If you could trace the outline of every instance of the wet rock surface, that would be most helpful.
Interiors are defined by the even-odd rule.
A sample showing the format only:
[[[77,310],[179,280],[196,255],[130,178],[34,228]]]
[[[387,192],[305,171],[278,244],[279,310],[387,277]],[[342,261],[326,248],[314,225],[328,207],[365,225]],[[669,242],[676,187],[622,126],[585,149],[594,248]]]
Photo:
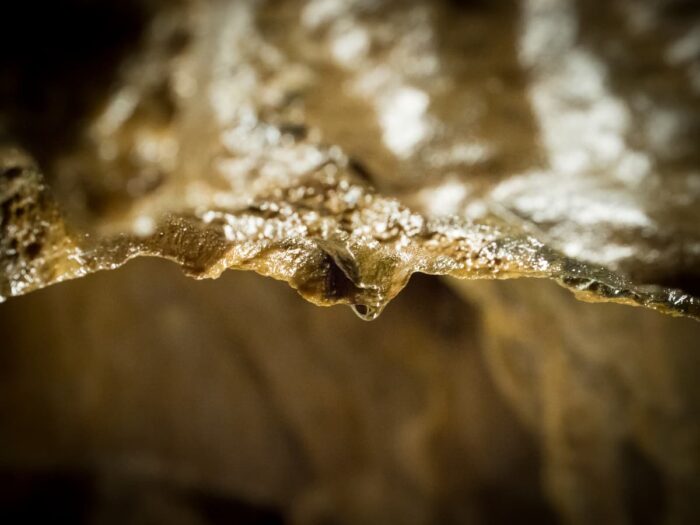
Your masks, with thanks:
[[[10,296],[120,264],[140,254],[174,259],[195,277],[217,277],[224,269],[250,269],[288,282],[308,299],[320,304],[350,303],[364,317],[372,320],[416,272],[471,278],[551,277],[590,300],[614,300],[697,317],[700,306],[691,289],[664,289],[652,283],[682,286],[693,277],[699,252],[697,202],[699,176],[692,137],[697,129],[697,91],[693,86],[695,57],[643,56],[654,80],[676,66],[679,88],[673,107],[663,107],[651,79],[623,100],[606,84],[618,57],[595,56],[575,30],[587,21],[586,5],[564,2],[490,3],[460,6],[410,3],[289,2],[262,4],[254,2],[189,2],[132,11],[144,33],[128,42],[134,48],[107,71],[90,107],[54,122],[53,112],[38,113],[79,96],[61,75],[47,75],[46,93],[7,99],[7,135],[20,142],[6,148],[2,183],[3,221],[2,295]],[[23,93],[27,84],[45,79],[20,60],[4,72],[9,95]],[[662,118],[639,141],[634,132],[635,105],[644,106],[647,119]],[[41,207],[17,218],[16,210],[24,198],[41,201]],[[47,224],[65,231],[64,238],[41,243]],[[40,165],[25,168],[11,158],[33,154]],[[96,57],[69,56],[90,73]],[[652,23],[662,24],[670,15],[651,9]],[[634,27],[616,38],[632,46]]]
[[[134,503],[121,522],[215,523],[221,520],[356,523],[697,523],[700,470],[699,318],[700,200],[700,13],[694,1],[495,0],[458,2],[335,0],[236,1],[210,0],[100,2],[69,0],[47,8],[28,3],[7,8],[12,25],[0,34],[0,278],[3,375],[0,435],[3,485],[33,469],[77,481],[71,497],[93,502],[79,512],[88,522],[107,523],[121,500]],[[371,325],[354,322],[345,311],[314,309],[273,283],[225,270],[249,270],[284,281],[316,305],[347,304],[364,320],[376,319],[416,273],[450,276],[443,282],[422,276]],[[140,256],[168,258],[201,283],[185,279],[167,262],[139,261],[105,274]],[[31,481],[14,502],[41,500],[43,481]],[[48,9],[42,21],[33,23],[35,10]],[[681,319],[626,305],[644,306]]]

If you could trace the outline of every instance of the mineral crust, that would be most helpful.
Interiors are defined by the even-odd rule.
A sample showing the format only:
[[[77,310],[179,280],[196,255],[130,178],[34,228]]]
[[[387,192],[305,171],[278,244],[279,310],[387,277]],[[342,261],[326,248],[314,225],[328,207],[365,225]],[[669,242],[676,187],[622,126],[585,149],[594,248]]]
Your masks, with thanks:
[[[11,297],[99,270],[115,268],[137,256],[159,256],[178,262],[192,277],[218,277],[225,269],[245,269],[286,281],[308,299],[320,305],[350,304],[362,318],[373,319],[416,272],[467,278],[547,277],[571,289],[582,299],[646,306],[671,314],[700,317],[700,301],[693,295],[692,280],[700,254],[698,150],[698,95],[692,26],[667,7],[648,7],[654,27],[637,27],[621,2],[603,10],[604,23],[625,22],[620,31],[598,35],[586,26],[600,13],[588,2],[525,0],[518,11],[508,2],[456,5],[426,2],[296,2],[201,2],[106,4],[95,32],[114,10],[140,30],[61,57],[88,78],[67,78],[50,53],[31,44],[2,68],[3,89],[1,204],[0,297]],[[624,67],[649,71],[630,89]],[[631,46],[659,46],[666,54],[628,52]]]
[[[176,0],[5,2],[0,13],[0,258],[0,486],[0,521],[47,522],[67,512],[71,522],[122,523],[468,524],[700,523],[700,287],[700,8],[695,0]],[[242,269],[285,281],[312,303],[350,305],[367,323],[340,309],[316,309],[279,284]]]

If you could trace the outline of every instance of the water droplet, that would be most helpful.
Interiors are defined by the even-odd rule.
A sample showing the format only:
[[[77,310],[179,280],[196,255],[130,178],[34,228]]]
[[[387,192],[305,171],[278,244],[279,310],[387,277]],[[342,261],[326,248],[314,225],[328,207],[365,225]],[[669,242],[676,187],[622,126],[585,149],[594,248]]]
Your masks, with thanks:
[[[353,310],[360,319],[367,321],[371,321],[377,318],[381,312],[380,308],[375,307],[362,304],[356,304],[351,306]]]

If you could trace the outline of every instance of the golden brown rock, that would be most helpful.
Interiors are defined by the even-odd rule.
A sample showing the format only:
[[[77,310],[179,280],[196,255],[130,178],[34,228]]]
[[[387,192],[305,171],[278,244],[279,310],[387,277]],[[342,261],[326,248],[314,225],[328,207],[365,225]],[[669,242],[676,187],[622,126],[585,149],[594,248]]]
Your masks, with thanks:
[[[65,0],[36,8],[29,3],[7,7],[12,23],[0,35],[0,296],[9,300],[0,307],[0,484],[0,518],[17,472],[30,478],[26,508],[46,508],[40,472],[81,472],[77,500],[93,502],[85,520],[94,523],[216,523],[216,506],[228,522],[367,523],[697,523],[700,519],[700,392],[698,388],[700,323],[615,304],[584,304],[547,280],[554,280],[585,300],[646,306],[675,316],[700,318],[697,281],[700,258],[700,52],[697,5],[691,0],[353,1],[142,0],[91,2]],[[313,309],[274,283],[227,269],[250,270],[285,281],[312,303],[352,305],[362,319],[374,319],[417,272],[461,278],[417,278],[380,319],[368,326],[335,309]],[[212,282],[190,282],[162,261],[139,261],[97,276],[142,255],[172,260],[195,278],[222,277]]]
[[[35,144],[60,204],[54,203],[37,171],[12,164],[14,148],[4,162],[8,174],[2,178],[3,223],[2,296],[11,296],[101,269],[113,268],[138,255],[156,255],[179,262],[191,276],[216,277],[225,269],[249,269],[286,281],[317,304],[351,303],[364,318],[373,319],[416,272],[471,278],[550,277],[574,290],[582,298],[642,305],[678,315],[698,316],[699,302],[688,292],[636,285],[592,260],[647,280],[660,272],[686,274],[697,252],[695,199],[677,200],[677,184],[693,185],[699,174],[651,173],[649,153],[641,153],[624,143],[628,117],[621,102],[596,85],[578,93],[566,82],[577,72],[599,83],[593,57],[569,41],[564,27],[561,46],[544,48],[528,32],[547,35],[552,21],[574,16],[573,4],[525,4],[523,39],[520,59],[532,72],[532,111],[526,104],[521,80],[508,84],[497,106],[488,119],[495,127],[509,110],[522,119],[539,110],[542,155],[522,155],[523,139],[501,144],[502,138],[480,137],[482,125],[468,114],[479,92],[504,84],[500,64],[515,75],[518,67],[512,23],[496,24],[495,17],[513,11],[501,5],[459,9],[414,2],[361,7],[323,2],[273,4],[264,8],[253,2],[195,2],[161,8],[147,26],[142,45],[119,70],[99,105],[77,128],[71,143],[47,157],[48,146]],[[454,24],[490,22],[510,37],[510,49],[491,45],[489,59],[456,54],[466,43]],[[493,78],[463,78],[474,59],[495,70]],[[648,262],[648,238],[675,239]],[[18,218],[16,212],[27,198],[40,204]],[[40,120],[21,133],[45,137]],[[490,173],[475,179],[481,189],[470,197],[474,169]],[[471,37],[485,45],[495,36],[475,30]],[[515,122],[514,136],[522,136],[534,125]],[[670,254],[681,256],[681,267],[666,268]],[[336,114],[336,106],[355,106],[353,115]],[[384,33],[398,34],[408,30],[405,40],[389,41]],[[566,100],[576,96],[592,117]],[[356,134],[381,132],[366,144]],[[557,253],[556,247],[577,255],[578,261]],[[573,131],[591,139],[573,144]],[[638,188],[646,176],[653,184],[649,190]],[[397,194],[420,214],[391,198]],[[652,217],[657,207],[671,219]],[[42,242],[49,222],[52,239]],[[486,158],[501,164],[489,170]],[[339,10],[332,18],[324,9]]]

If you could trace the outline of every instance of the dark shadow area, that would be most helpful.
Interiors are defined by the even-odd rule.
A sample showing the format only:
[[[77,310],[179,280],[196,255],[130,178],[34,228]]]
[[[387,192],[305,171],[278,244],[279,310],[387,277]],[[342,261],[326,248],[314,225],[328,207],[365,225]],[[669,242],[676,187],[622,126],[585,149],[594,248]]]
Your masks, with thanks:
[[[622,471],[624,475],[623,485],[625,502],[632,522],[639,525],[654,525],[662,523],[667,510],[666,493],[662,474],[656,465],[654,465],[634,443],[626,442],[622,445],[620,456]]]
[[[245,525],[281,525],[285,522],[278,510],[229,497],[174,486],[167,483],[145,482],[141,479],[121,480],[122,489],[105,491],[103,480],[95,473],[61,470],[42,470],[36,471],[0,468],[0,522],[9,525],[37,523],[96,524],[102,525],[123,523],[167,523],[167,519],[175,515],[176,523],[204,523],[212,525],[236,524]]]
[[[10,136],[17,138],[44,164],[55,155],[72,146],[85,117],[101,102],[111,86],[120,65],[129,52],[138,46],[144,29],[150,15],[148,3],[136,0],[116,0],[102,1],[80,0],[40,1],[30,0],[23,2],[5,2],[2,9],[2,29],[0,33],[0,110],[9,121],[5,123]]]

